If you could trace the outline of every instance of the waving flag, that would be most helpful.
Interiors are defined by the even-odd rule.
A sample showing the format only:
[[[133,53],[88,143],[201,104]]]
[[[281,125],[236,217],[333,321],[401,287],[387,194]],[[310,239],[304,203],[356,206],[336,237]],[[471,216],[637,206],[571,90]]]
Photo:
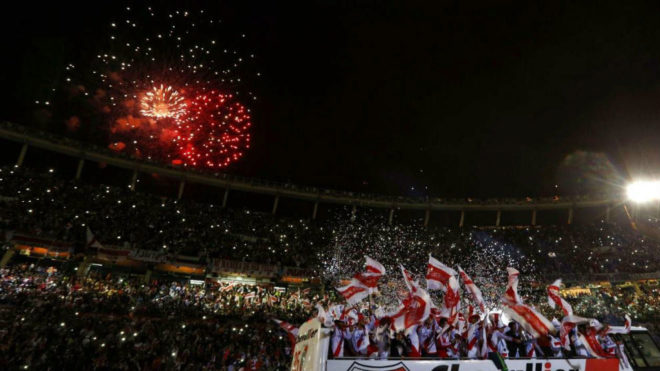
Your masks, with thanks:
[[[507,268],[508,276],[508,282],[504,296],[503,301],[506,304],[511,304],[509,305],[518,304],[522,304],[522,300],[519,295],[517,291],[518,287],[519,273],[516,269],[509,267]]]
[[[358,273],[352,278],[367,289],[369,294],[378,291],[378,280],[380,279],[381,275],[376,274],[372,273]]]
[[[337,288],[338,292],[344,297],[349,304],[354,305],[361,301],[371,294],[378,291],[378,280],[382,277],[385,272],[384,266],[378,262],[366,256],[366,272],[354,275],[349,284],[343,287]]]
[[[369,288],[367,287],[354,277],[349,284],[345,286],[336,288],[337,290],[344,298],[350,305],[354,305],[358,303],[364,299],[369,296]]]
[[[511,318],[522,326],[532,337],[537,338],[543,335],[547,335],[549,333],[555,333],[556,331],[551,321],[529,306],[524,304],[510,304],[502,310]]]
[[[561,279],[557,279],[547,288],[548,300],[550,307],[554,308],[557,306],[563,310],[565,316],[569,316],[573,314],[572,306],[564,299],[560,296],[559,289],[561,285]]]
[[[597,333],[597,330],[593,328],[588,328],[585,334],[579,334],[579,339],[581,340],[587,351],[590,355],[596,358],[612,358],[616,356],[611,355],[606,352],[596,337]]]
[[[625,323],[623,328],[619,327],[609,327],[607,331],[608,334],[612,333],[615,334],[625,334],[630,333],[631,329],[631,319],[630,317],[627,313],[625,316]]]
[[[468,290],[471,294],[473,301],[478,305],[482,312],[486,313],[485,304],[480,289],[476,286],[470,277],[465,273],[459,265],[458,269],[460,276],[463,281],[463,283]]]
[[[221,288],[220,289],[221,292],[226,292],[230,291],[235,287],[238,285],[235,283],[231,283]]]
[[[508,277],[508,281],[506,290],[502,301],[505,305],[503,312],[515,321],[519,323],[532,337],[536,338],[549,333],[556,333],[556,330],[550,320],[549,320],[530,306],[523,304],[521,299],[517,292],[519,273],[515,268],[507,267]]]
[[[459,314],[460,308],[460,297],[458,280],[453,276],[451,276],[448,281],[447,286],[447,290],[444,296],[443,301],[443,313],[445,313],[448,319],[448,323],[455,326],[458,319],[457,315]]]
[[[277,319],[273,319],[281,328],[285,330],[291,343],[293,349],[295,346],[299,328],[291,324]]]
[[[407,335],[414,327],[414,326],[423,322],[429,317],[432,304],[431,298],[427,292],[421,288],[417,288],[415,292],[411,294],[410,299],[405,301],[403,305],[396,314],[392,315],[393,321],[393,325],[396,331],[404,330]]]
[[[429,261],[427,267],[427,272],[426,277],[428,290],[437,290],[439,289],[445,291],[450,277],[457,275],[456,271],[440,262],[436,259],[429,255]]]
[[[407,287],[411,294],[415,294],[420,288],[418,282],[414,280],[412,275],[403,265],[399,265]]]
[[[577,324],[584,323],[588,323],[591,319],[581,317],[574,315],[565,316],[562,320],[560,330],[560,341],[563,347],[567,350],[571,350],[570,344],[569,335],[571,331]]]
[[[367,256],[365,256],[366,260],[366,265],[365,265],[367,273],[371,273],[381,275],[381,276],[386,274],[386,270],[384,266],[382,264],[375,260]]]
[[[444,297],[444,303],[447,308],[451,308],[457,306],[460,301],[459,288],[458,280],[453,276],[449,279],[447,287],[448,289]]]

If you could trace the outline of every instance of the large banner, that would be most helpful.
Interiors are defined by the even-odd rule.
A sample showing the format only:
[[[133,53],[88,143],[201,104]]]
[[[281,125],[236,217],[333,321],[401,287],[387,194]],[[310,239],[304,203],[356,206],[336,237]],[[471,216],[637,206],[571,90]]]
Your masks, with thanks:
[[[291,371],[324,371],[327,358],[329,346],[330,330],[323,328],[319,320],[315,318],[302,324],[298,331],[291,367]]]
[[[326,371],[333,371],[447,371],[499,371],[491,360],[390,360],[375,360],[344,359],[340,360],[328,360]],[[507,359],[506,361],[509,371],[619,371],[619,364],[618,359],[539,359],[513,360]]]

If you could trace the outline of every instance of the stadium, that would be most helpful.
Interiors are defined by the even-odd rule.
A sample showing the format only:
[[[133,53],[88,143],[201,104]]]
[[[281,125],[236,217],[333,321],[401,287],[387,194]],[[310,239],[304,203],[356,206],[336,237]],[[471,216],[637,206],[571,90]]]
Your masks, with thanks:
[[[538,170],[519,168],[520,178],[507,173],[510,164],[498,160],[500,177],[484,181],[491,169],[458,165],[465,160],[425,153],[419,165],[396,161],[398,148],[378,162],[370,142],[357,152],[346,137],[328,146],[346,154],[319,154],[306,143],[288,150],[296,142],[268,143],[264,117],[291,118],[260,100],[277,97],[270,89],[258,99],[249,86],[256,73],[240,64],[254,57],[232,41],[217,55],[232,55],[228,66],[220,65],[212,45],[197,41],[221,34],[211,14],[225,9],[163,12],[165,21],[149,21],[129,5],[115,14],[128,19],[110,23],[110,40],[121,39],[107,54],[93,50],[90,65],[67,64],[59,87],[36,101],[37,108],[6,107],[8,121],[0,121],[0,225],[3,235],[0,265],[0,309],[2,313],[0,365],[3,369],[282,370],[568,370],[659,370],[660,362],[660,185],[651,172],[618,172],[605,154],[582,150],[555,156],[556,143],[543,147],[544,138],[534,138],[528,150],[498,148],[510,139],[490,144],[505,158],[535,156],[561,159],[559,181],[532,180]],[[477,150],[458,136],[442,144],[479,165],[490,149]],[[419,138],[407,127],[401,132],[391,128],[391,138],[416,137],[411,146],[402,138],[401,151],[417,151]],[[427,174],[439,163],[458,168],[456,177]],[[501,9],[487,6],[467,10],[469,20]],[[317,146],[333,136],[327,130],[311,133]],[[631,145],[642,147],[650,133],[640,129]],[[374,9],[354,4],[347,10],[369,15]],[[239,23],[257,17],[249,12],[231,21]],[[647,167],[653,167],[653,150],[647,150]],[[159,11],[146,6],[148,17],[159,17]],[[291,125],[292,132],[303,131],[308,124]],[[289,156],[286,165],[268,156]],[[389,29],[375,21],[366,28]],[[19,84],[31,85],[30,79],[18,76]],[[369,131],[361,140],[373,139],[379,135]],[[449,11],[448,19],[464,19]],[[486,130],[483,138],[500,135]]]

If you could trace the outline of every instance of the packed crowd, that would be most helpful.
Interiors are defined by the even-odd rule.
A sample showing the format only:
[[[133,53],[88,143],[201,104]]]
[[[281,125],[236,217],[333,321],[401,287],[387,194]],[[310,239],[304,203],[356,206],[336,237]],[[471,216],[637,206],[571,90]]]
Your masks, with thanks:
[[[0,347],[0,366],[4,369],[137,369],[275,370],[286,369],[291,361],[291,341],[274,320],[278,319],[297,325],[315,316],[331,313],[342,300],[334,290],[322,291],[301,288],[285,289],[272,286],[251,286],[211,281],[196,285],[186,280],[153,280],[145,283],[144,277],[93,273],[83,278],[50,266],[21,263],[0,270],[0,336],[5,340]],[[448,327],[442,318],[428,320],[416,327],[412,336],[403,332],[391,332],[387,319],[376,321],[374,307],[363,305],[357,310],[342,311],[341,321],[323,321],[334,330],[333,345],[337,356],[421,356],[462,357],[475,356],[476,349],[481,349],[481,338],[471,341],[482,323],[468,313],[463,327]],[[639,286],[642,295],[631,295],[628,289],[616,287],[595,289],[591,294],[568,298],[578,315],[598,318],[604,323],[621,325],[630,303],[641,301],[644,296],[657,301],[659,289],[655,286]],[[556,347],[556,338],[544,338],[534,341],[517,326],[507,327],[497,318],[491,318],[487,346],[495,347],[503,356],[558,356],[567,351]],[[545,313],[559,313],[541,305],[546,297],[540,291],[526,297],[526,301],[534,300]],[[574,337],[572,350],[565,355],[579,354],[579,339]],[[602,335],[603,346],[613,352],[609,336]],[[655,312],[655,317],[644,319],[658,324],[660,319]],[[439,341],[426,341],[431,335]],[[657,303],[646,302],[657,310]],[[611,294],[611,301],[602,299]],[[634,319],[635,325],[643,324]]]
[[[4,340],[0,346],[0,368],[7,370],[20,369],[110,369],[251,370],[283,370],[289,366],[291,347],[286,335],[272,319],[281,319],[296,323],[304,322],[310,314],[310,301],[324,300],[306,291],[280,292],[271,287],[256,287],[210,284],[194,285],[172,281],[142,282],[142,279],[109,275],[92,275],[82,278],[62,273],[50,267],[21,264],[0,270],[0,337]]]
[[[452,267],[463,266],[481,289],[487,303],[498,303],[507,277],[503,267],[514,266],[522,272],[520,293],[526,300],[546,312],[545,282],[566,274],[628,272],[639,273],[660,271],[660,244],[627,226],[600,222],[590,225],[495,228],[422,227],[422,223],[389,223],[385,217],[362,211],[341,213],[324,220],[302,220],[190,201],[166,199],[120,188],[61,179],[56,172],[37,173],[24,168],[0,167],[0,230],[72,242],[79,251],[86,252],[86,229],[93,230],[100,243],[201,257],[202,263],[221,258],[309,268],[322,278],[326,292],[280,291],[272,287],[222,286],[209,282],[199,286],[173,280],[143,282],[143,278],[97,275],[79,277],[73,272],[19,264],[0,271],[0,307],[3,324],[0,360],[2,369],[28,368],[207,369],[283,369],[289,364],[290,343],[272,318],[298,324],[313,316],[316,302],[327,308],[339,302],[332,288],[361,269],[364,254],[378,259],[392,272],[401,264],[422,278],[429,254]],[[644,284],[592,286],[568,298],[579,315],[617,324],[629,313],[635,323],[644,324],[654,332],[660,320],[660,289],[651,282]],[[390,334],[385,341],[368,307],[353,323],[331,324],[342,337],[342,352],[361,355],[365,332],[370,344],[392,354],[410,355],[410,340],[402,334]],[[434,335],[449,336],[443,344],[433,343],[449,356],[467,356],[468,335],[457,330],[443,335],[443,323],[430,321],[414,331],[419,336],[430,327]],[[397,306],[403,281],[392,276],[373,300],[384,308]],[[522,354],[531,350],[549,356],[548,338],[535,345],[527,340],[524,348],[501,328],[490,328],[490,335],[500,330],[503,341]],[[522,338],[515,326],[511,331]]]
[[[655,272],[660,270],[660,262],[655,258],[660,251],[660,243],[647,238],[629,226],[599,222],[589,225],[574,225],[487,229],[481,228],[422,227],[422,223],[389,223],[383,215],[376,215],[360,209],[356,215],[341,213],[322,221],[294,219],[246,210],[231,210],[212,204],[169,199],[104,185],[94,185],[61,179],[56,172],[36,173],[25,168],[0,167],[0,197],[5,206],[0,209],[0,227],[73,242],[84,246],[86,228],[91,228],[100,243],[210,258],[222,258],[310,268],[325,277],[336,277],[353,271],[362,254],[368,254],[388,264],[400,262],[418,264],[430,253],[449,263],[470,266],[476,263],[499,266],[505,263],[517,266],[527,273],[574,273]]]
[[[3,228],[84,244],[86,228],[90,228],[102,244],[157,250],[167,253],[196,256],[204,258],[221,258],[296,266],[311,266],[306,250],[323,240],[323,234],[311,228],[306,220],[286,220],[263,214],[225,209],[213,204],[185,202],[129,191],[122,188],[88,184],[59,178],[53,173],[37,174],[21,169],[6,167],[0,169],[0,195],[8,197],[0,213]]]
[[[630,314],[636,324],[648,328],[651,333],[660,336],[660,287],[657,283],[651,284],[634,283],[630,285],[610,286],[603,286],[599,285],[576,294],[566,294],[568,300],[572,303],[576,313],[582,313],[589,317],[597,318],[607,323],[619,323],[625,314]],[[540,308],[546,310],[548,306],[541,302]],[[536,291],[537,297],[543,293]],[[660,343],[660,338],[657,338],[658,343]]]

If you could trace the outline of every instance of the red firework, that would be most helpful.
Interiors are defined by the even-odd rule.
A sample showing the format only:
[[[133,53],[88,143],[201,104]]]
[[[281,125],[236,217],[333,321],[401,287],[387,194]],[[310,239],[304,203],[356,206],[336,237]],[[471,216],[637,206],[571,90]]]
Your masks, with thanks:
[[[176,123],[179,135],[174,139],[179,158],[173,159],[173,163],[182,163],[187,166],[215,168],[222,168],[241,158],[250,145],[250,135],[248,131],[251,125],[251,118],[248,110],[230,94],[224,94],[214,90],[198,93],[190,98],[186,114],[179,118]]]

